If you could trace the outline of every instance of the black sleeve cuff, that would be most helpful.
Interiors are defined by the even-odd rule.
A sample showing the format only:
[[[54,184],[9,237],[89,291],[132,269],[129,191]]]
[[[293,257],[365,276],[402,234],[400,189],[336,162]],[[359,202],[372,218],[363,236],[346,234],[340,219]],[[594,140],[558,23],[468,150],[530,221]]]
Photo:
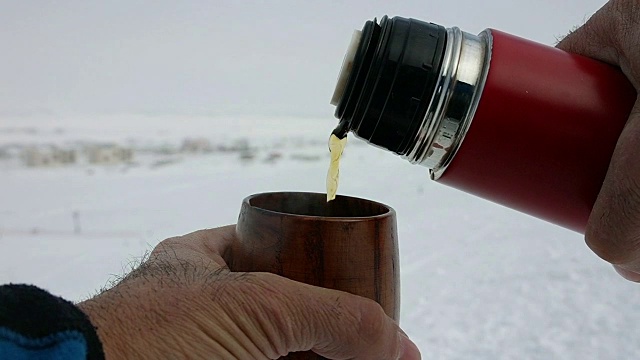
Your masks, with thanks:
[[[104,359],[103,349],[95,329],[84,312],[70,302],[31,285],[17,285],[11,284],[0,286],[0,326],[20,334],[26,338],[35,339],[42,338],[66,331],[77,331],[84,336],[87,346],[87,359],[94,360]]]

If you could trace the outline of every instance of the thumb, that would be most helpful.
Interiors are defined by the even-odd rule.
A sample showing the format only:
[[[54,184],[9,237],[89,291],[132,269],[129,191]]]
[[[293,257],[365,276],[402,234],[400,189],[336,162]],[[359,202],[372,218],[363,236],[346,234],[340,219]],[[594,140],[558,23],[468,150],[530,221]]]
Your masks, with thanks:
[[[275,352],[275,358],[294,352],[310,350],[329,359],[378,360],[400,359],[405,360],[417,360],[421,358],[419,350],[400,329],[394,320],[387,316],[379,304],[369,299],[338,291],[311,286],[268,273],[252,273],[269,295],[260,290],[252,292],[254,306],[253,311],[261,311],[254,318],[263,318],[268,317],[270,326],[275,328],[265,331],[260,337],[269,339],[270,346]],[[260,339],[254,339],[254,343],[259,343]],[[266,327],[262,325],[263,332]]]
[[[635,87],[639,89],[640,61],[640,56],[638,52],[640,29],[640,3],[634,0],[611,0],[596,12],[587,22],[570,33],[558,42],[557,47],[568,52],[583,55],[619,67]]]
[[[599,256],[613,264],[620,275],[630,280],[640,281],[640,162],[640,102],[636,101],[629,118],[615,148],[606,177],[589,219],[585,234],[587,244]],[[612,0],[607,3],[582,26],[559,42],[558,47],[567,51],[580,54],[618,66],[637,89],[639,85],[640,63],[640,25],[640,2],[628,0]]]

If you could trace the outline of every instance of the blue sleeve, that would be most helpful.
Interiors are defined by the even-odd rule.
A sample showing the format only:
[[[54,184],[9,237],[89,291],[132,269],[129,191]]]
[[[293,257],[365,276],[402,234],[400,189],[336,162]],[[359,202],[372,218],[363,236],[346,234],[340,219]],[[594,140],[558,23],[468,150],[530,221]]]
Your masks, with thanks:
[[[34,286],[26,285],[5,285],[0,287],[0,359],[33,360],[104,359],[102,347],[95,329],[85,314],[73,304]]]

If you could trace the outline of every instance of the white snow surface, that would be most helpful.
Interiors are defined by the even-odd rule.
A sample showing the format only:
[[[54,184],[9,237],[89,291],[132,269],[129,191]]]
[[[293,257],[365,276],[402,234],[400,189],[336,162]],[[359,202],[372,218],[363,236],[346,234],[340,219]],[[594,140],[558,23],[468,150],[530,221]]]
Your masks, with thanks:
[[[74,301],[88,298],[115,276],[127,271],[132,262],[165,238],[205,228],[235,223],[242,199],[253,193],[268,191],[323,191],[328,161],[327,138],[335,122],[331,119],[262,118],[103,117],[91,118],[3,119],[0,125],[0,147],[13,156],[0,157],[0,283],[33,283]],[[430,181],[426,168],[414,166],[396,156],[350,138],[342,162],[339,193],[376,200],[388,204],[397,210],[402,290],[401,325],[419,347],[425,359],[640,359],[640,286],[624,280],[587,248],[581,235]],[[28,168],[22,165],[14,150],[29,144],[54,144],[62,147],[84,142],[114,141],[136,148],[135,164],[99,166],[82,163],[51,168]],[[245,139],[253,149],[254,159],[242,159],[237,152],[216,152],[192,155],[148,153],[138,149],[177,147],[185,136],[205,137],[215,144]],[[269,163],[266,159],[277,152],[282,156]],[[74,212],[81,227],[74,233]]]

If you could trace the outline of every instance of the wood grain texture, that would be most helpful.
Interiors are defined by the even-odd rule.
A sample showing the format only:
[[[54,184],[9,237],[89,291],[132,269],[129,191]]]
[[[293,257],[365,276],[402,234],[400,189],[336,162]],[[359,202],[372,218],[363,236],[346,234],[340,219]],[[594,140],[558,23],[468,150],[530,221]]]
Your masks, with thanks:
[[[270,272],[304,283],[348,292],[372,299],[379,303],[387,314],[395,320],[399,321],[400,292],[396,219],[395,211],[386,205],[363,199],[341,196],[330,202],[326,203],[326,194],[320,193],[279,192],[253,195],[243,200],[236,229],[239,240],[233,249],[233,263],[229,264],[232,271]],[[289,354],[282,359],[325,359],[310,352]]]

